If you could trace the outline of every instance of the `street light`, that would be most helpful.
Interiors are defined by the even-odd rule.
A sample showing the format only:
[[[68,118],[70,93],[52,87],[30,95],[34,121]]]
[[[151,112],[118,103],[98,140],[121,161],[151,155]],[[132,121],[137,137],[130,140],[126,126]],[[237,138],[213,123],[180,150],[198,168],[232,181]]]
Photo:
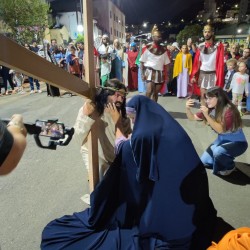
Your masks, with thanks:
[[[143,24],[144,29],[145,28],[147,27],[147,23],[145,21]]]
[[[242,31],[242,29],[240,27],[238,30],[237,28],[237,33],[239,33],[239,35]]]
[[[77,27],[77,31],[80,33],[82,33],[84,29],[83,25],[78,25]]]

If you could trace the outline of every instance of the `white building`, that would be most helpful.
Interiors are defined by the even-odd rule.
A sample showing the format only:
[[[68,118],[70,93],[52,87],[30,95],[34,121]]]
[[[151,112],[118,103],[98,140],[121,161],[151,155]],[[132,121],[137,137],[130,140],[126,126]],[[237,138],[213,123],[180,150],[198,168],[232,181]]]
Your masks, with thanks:
[[[102,30],[103,34],[105,33],[109,35],[111,41],[112,41],[117,38],[118,38],[121,43],[125,43],[126,38],[125,35],[125,16],[121,11],[114,3],[109,0],[108,1],[100,0],[94,0],[93,3],[93,14],[94,18],[97,22],[97,27],[98,27]]]
[[[56,19],[58,24],[65,26],[67,29],[71,38],[73,40],[77,38],[78,34],[77,26],[78,26],[77,20],[81,20],[81,13],[79,12],[64,12],[62,13],[58,13]]]
[[[118,38],[120,42],[125,43],[126,38],[125,35],[125,16],[120,10],[112,1],[108,0],[93,0],[93,30],[94,40],[104,34],[109,35],[111,41]],[[79,25],[83,25],[83,19],[82,15],[80,11],[69,11],[67,12],[58,12],[56,17],[57,27],[65,26],[69,33],[71,39],[75,40],[79,34],[84,32],[79,32],[78,27]]]

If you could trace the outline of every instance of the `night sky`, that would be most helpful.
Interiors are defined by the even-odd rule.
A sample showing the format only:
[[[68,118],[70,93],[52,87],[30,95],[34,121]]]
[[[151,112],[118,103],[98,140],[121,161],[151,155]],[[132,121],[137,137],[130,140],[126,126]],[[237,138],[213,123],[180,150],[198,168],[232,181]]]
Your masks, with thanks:
[[[114,2],[117,1],[121,3],[121,10],[125,13],[126,17],[126,24],[140,24],[145,21],[152,23],[159,23],[163,21],[172,21],[176,20],[177,22],[183,18],[191,20],[195,16],[197,15],[198,11],[203,9],[204,4],[204,0],[114,0]],[[54,7],[58,11],[76,11],[76,5],[80,3],[80,0],[50,0],[52,9]]]
[[[204,4],[204,0],[121,0],[122,8],[126,16],[126,23],[131,24],[139,24],[145,21],[152,23],[159,23],[163,21],[181,20],[182,18],[191,20],[195,16],[197,15],[198,11],[203,9]]]

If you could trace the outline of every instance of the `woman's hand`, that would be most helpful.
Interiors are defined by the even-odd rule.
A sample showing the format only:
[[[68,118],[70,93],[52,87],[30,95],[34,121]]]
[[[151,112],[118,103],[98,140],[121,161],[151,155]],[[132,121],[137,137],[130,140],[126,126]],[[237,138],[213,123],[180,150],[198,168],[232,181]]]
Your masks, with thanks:
[[[201,106],[200,109],[204,116],[208,116],[208,113],[209,109],[205,106]]]
[[[192,99],[188,99],[186,102],[186,108],[189,109],[194,106],[194,100]]]
[[[110,114],[113,121],[116,126],[117,124],[121,118],[121,115],[117,109],[115,103],[108,103],[105,109],[105,111],[109,113]]]

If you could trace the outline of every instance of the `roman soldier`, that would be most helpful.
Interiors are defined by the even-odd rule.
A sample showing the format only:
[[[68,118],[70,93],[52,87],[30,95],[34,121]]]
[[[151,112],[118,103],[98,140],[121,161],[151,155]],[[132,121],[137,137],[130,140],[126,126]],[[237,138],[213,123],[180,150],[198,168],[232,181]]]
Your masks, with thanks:
[[[193,84],[193,94],[200,95],[202,105],[205,105],[204,95],[207,89],[216,86],[223,88],[224,84],[224,48],[221,42],[216,43],[214,40],[214,28],[209,24],[204,26],[203,33],[204,39],[206,41],[200,44],[199,43],[194,60],[192,72],[190,76],[191,83]]]
[[[140,60],[141,64],[140,64],[142,80],[146,83],[146,96],[152,99],[157,102],[158,98],[158,94],[161,89],[163,84],[166,82],[168,69],[167,70],[167,66],[170,62],[167,50],[165,46],[161,45],[162,39],[162,35],[160,31],[156,25],[152,28],[152,38],[153,42],[144,47]]]

